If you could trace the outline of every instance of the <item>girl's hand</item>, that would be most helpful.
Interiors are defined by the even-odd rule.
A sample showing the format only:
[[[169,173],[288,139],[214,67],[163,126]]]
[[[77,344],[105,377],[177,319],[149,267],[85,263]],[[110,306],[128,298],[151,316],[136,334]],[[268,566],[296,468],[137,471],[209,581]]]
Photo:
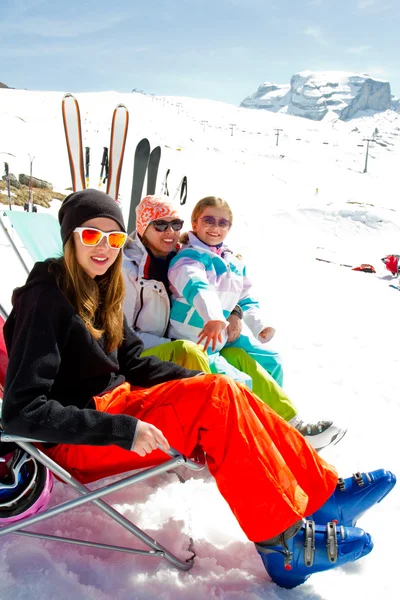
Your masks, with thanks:
[[[272,327],[266,327],[260,332],[259,337],[264,343],[269,342],[273,337],[275,333],[275,329]]]
[[[235,341],[241,334],[242,326],[242,321],[238,316],[234,314],[234,315],[231,314],[227,319],[229,323],[227,331],[228,337],[227,341],[231,343]]]
[[[149,454],[158,448],[158,446],[166,453],[170,447],[168,442],[160,430],[153,425],[142,421],[138,421],[137,428],[137,434],[134,446],[130,450],[143,457],[147,454]]]
[[[212,344],[212,351],[215,353],[217,342],[223,343],[222,332],[227,328],[226,322],[214,320],[208,322],[200,333],[198,337],[198,344],[203,343],[205,352],[210,344]],[[202,341],[205,340],[205,342]]]

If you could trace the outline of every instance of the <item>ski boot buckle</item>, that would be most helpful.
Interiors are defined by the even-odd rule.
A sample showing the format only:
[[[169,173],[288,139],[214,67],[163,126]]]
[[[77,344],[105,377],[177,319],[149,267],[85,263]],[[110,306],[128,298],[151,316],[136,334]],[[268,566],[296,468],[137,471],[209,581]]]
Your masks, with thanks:
[[[306,520],[305,524],[304,539],[304,563],[307,567],[311,567],[313,564],[315,552],[315,522],[312,520]]]
[[[344,478],[340,477],[338,480],[337,485],[340,491],[345,491],[346,487],[345,483]]]
[[[364,485],[364,483],[362,475],[360,472],[357,472],[353,474],[353,477],[355,481],[359,487],[363,487]]]
[[[338,558],[338,548],[337,537],[336,524],[332,522],[328,522],[326,526],[327,542],[327,550],[328,558],[331,563],[336,563]]]

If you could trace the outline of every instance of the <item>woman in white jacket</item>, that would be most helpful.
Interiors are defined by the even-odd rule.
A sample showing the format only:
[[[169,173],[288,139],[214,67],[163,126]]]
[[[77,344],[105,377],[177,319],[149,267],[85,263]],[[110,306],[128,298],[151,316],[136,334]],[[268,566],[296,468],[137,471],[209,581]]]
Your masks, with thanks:
[[[137,230],[132,233],[124,249],[123,270],[125,289],[124,311],[129,325],[143,342],[144,348],[142,355],[154,355],[163,360],[168,360],[190,369],[200,370],[205,373],[211,373],[207,357],[200,346],[187,340],[179,340],[173,341],[165,336],[169,323],[170,303],[168,291],[167,274],[170,261],[175,254],[179,235],[183,222],[178,217],[178,213],[169,202],[160,202],[154,197],[150,196],[143,199],[137,208]],[[150,221],[159,222],[161,218],[170,224],[166,227],[160,226],[165,231],[156,231],[155,226],[149,227]],[[148,230],[146,239],[143,233]]]

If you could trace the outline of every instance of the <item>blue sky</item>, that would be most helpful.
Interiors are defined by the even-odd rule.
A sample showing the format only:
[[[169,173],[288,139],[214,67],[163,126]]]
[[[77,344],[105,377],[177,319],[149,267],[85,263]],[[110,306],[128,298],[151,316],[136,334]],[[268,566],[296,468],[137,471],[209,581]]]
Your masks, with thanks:
[[[208,98],[238,104],[263,82],[288,83],[292,74],[302,70],[343,70],[364,73],[390,81],[393,93],[400,95],[399,39],[400,21],[400,2],[396,0],[113,0],[1,0],[0,47],[0,80],[10,86],[38,90],[54,90],[74,92],[112,90],[130,92],[134,87],[150,93]]]

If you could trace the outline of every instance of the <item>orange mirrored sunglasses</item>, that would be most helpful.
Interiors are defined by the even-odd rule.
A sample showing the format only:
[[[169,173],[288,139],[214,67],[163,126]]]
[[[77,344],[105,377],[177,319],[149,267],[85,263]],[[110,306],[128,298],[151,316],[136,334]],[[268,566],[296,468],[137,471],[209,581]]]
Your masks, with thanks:
[[[120,231],[104,232],[100,230],[95,228],[82,227],[78,227],[73,230],[78,233],[81,241],[84,245],[89,246],[97,246],[102,240],[105,237],[110,248],[114,249],[118,249],[122,248],[126,241],[127,237],[127,233]]]

